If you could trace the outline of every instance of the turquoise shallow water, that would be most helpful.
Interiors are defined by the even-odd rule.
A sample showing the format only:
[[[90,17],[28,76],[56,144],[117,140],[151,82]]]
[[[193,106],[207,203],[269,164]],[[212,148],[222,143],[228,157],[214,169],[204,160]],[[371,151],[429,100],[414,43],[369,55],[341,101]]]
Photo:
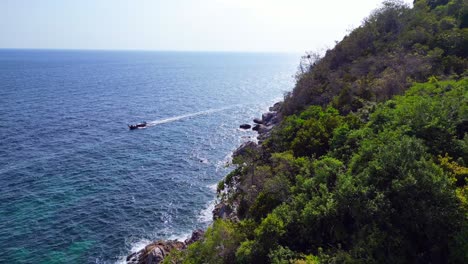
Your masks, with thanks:
[[[238,129],[239,124],[249,122],[294,86],[293,76],[299,56],[288,54],[83,51],[0,50],[0,263],[113,263],[150,240],[162,238],[185,238],[193,228],[204,227],[209,224],[215,184],[230,170],[226,166],[231,152],[243,141],[248,140],[256,134]],[[129,131],[125,125],[141,121],[149,121],[149,128]]]

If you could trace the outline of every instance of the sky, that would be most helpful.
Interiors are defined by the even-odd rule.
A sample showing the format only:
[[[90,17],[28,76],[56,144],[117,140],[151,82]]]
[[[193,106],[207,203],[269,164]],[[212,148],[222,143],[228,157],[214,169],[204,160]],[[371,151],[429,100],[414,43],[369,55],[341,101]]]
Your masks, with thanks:
[[[0,0],[0,48],[69,49],[140,50],[209,51],[289,52],[318,51],[333,47],[336,41],[340,41],[350,30],[359,26],[370,13],[381,5],[382,0],[361,0],[355,1],[343,0],[164,0]],[[403,0],[409,5],[413,0]]]

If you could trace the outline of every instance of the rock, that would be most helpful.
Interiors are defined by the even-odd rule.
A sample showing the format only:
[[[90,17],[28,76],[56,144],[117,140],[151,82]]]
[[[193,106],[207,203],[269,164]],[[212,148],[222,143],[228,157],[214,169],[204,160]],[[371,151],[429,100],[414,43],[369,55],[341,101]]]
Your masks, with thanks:
[[[264,125],[259,125],[258,130],[257,130],[259,134],[262,134],[268,131],[267,130],[268,127]]]
[[[190,238],[185,240],[185,245],[187,246],[193,243],[202,239],[204,235],[204,231],[200,229],[198,229],[193,231],[191,236]]]
[[[263,124],[263,121],[262,120],[258,118],[254,118],[253,121],[254,123],[259,124]]]
[[[189,245],[203,238],[204,234],[203,230],[198,229],[193,231],[191,237],[182,242],[175,240],[162,241],[162,240],[154,242],[148,245],[143,249],[128,256],[126,260],[128,264],[156,264],[161,263],[168,254],[173,250],[184,250]]]
[[[269,108],[269,111],[274,111],[276,112],[280,110],[282,103],[280,102],[275,103],[274,105]]]
[[[259,134],[257,138],[259,146],[260,145],[262,145],[265,140],[269,138],[271,134],[271,130],[269,131],[268,132],[263,134]]]
[[[263,128],[258,131],[260,134],[266,134],[270,132],[273,128],[274,126],[272,125],[268,125],[270,126],[267,126]]]
[[[252,129],[256,131],[258,131],[261,129],[262,125],[267,126],[275,125],[275,124],[279,123],[280,120],[279,115],[277,112],[269,112],[262,114],[262,118],[261,120],[257,118],[256,118],[253,120],[256,124]]]
[[[269,132],[273,127],[273,125],[266,126],[266,125],[259,124],[257,125],[252,129],[258,132],[259,134],[263,134]]]
[[[237,156],[241,156],[248,152],[250,150],[257,149],[258,147],[258,146],[255,142],[251,141],[246,141],[248,142],[244,142],[239,148],[234,151],[232,156],[235,157]]]
[[[271,120],[275,117],[276,117],[276,112],[269,112],[262,114],[262,118],[263,124],[267,124],[270,123]]]
[[[167,241],[157,241],[150,244],[141,250],[137,252],[133,253],[127,257],[126,261],[130,264],[157,264],[163,261],[164,258],[168,255],[170,251],[175,249],[182,250],[186,248],[186,243],[174,240],[169,240]]]
[[[251,127],[251,125],[249,124],[244,124],[240,125],[240,128],[243,129],[250,129]]]
[[[273,125],[277,125],[276,124],[280,123],[281,119],[279,115],[278,114],[271,120],[271,124]]]
[[[215,220],[218,219],[228,219],[229,217],[233,212],[232,208],[228,205],[224,203],[220,203],[216,205],[213,211],[213,217]]]

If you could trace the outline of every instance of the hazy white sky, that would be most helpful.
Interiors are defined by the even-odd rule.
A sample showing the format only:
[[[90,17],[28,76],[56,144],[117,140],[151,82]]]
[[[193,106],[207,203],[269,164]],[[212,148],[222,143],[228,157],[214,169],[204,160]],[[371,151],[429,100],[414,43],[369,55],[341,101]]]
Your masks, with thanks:
[[[72,49],[116,49],[161,50],[214,51],[272,51],[303,52],[307,50],[318,50],[333,46],[335,40],[341,40],[349,29],[359,26],[362,20],[381,4],[383,0],[360,0],[356,1],[342,0],[178,0],[0,0],[0,48],[49,48]],[[413,0],[405,0],[411,4]]]

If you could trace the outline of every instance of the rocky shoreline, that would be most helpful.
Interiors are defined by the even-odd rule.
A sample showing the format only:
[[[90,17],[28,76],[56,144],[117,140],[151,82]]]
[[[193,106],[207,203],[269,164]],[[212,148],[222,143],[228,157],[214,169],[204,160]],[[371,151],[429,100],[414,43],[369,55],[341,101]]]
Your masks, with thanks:
[[[175,240],[159,240],[151,243],[144,248],[127,256],[126,261],[129,264],[156,264],[161,263],[168,254],[173,250],[185,250],[190,244],[203,239],[204,234],[203,230],[198,229],[193,231],[191,237],[187,239],[183,242]],[[250,148],[259,148],[264,140],[269,137],[273,128],[280,123],[282,117],[279,111],[281,107],[281,102],[278,102],[269,108],[269,112],[263,113],[261,118],[256,118],[252,120],[255,125],[247,124],[240,125],[240,129],[251,129],[258,132],[257,143],[250,141],[244,143],[233,152],[233,157],[241,155]],[[230,219],[235,221],[237,218],[235,209],[231,205],[221,202],[216,204],[213,213],[213,219]]]
[[[279,123],[281,119],[281,115],[279,112],[281,105],[279,101],[269,108],[269,112],[263,113],[261,118],[254,118],[253,121],[254,125],[246,124],[239,125],[241,129],[251,129],[258,132],[258,137],[259,145],[264,139],[268,138],[273,127]]]
[[[126,257],[126,262],[130,264],[139,264],[137,263],[153,264],[162,262],[167,255],[173,250],[184,250],[188,246],[193,243],[201,239],[204,234],[203,230],[198,229],[198,230],[193,231],[191,237],[187,239],[183,242],[175,240],[159,240],[152,243],[146,246],[141,251],[135,252]]]

